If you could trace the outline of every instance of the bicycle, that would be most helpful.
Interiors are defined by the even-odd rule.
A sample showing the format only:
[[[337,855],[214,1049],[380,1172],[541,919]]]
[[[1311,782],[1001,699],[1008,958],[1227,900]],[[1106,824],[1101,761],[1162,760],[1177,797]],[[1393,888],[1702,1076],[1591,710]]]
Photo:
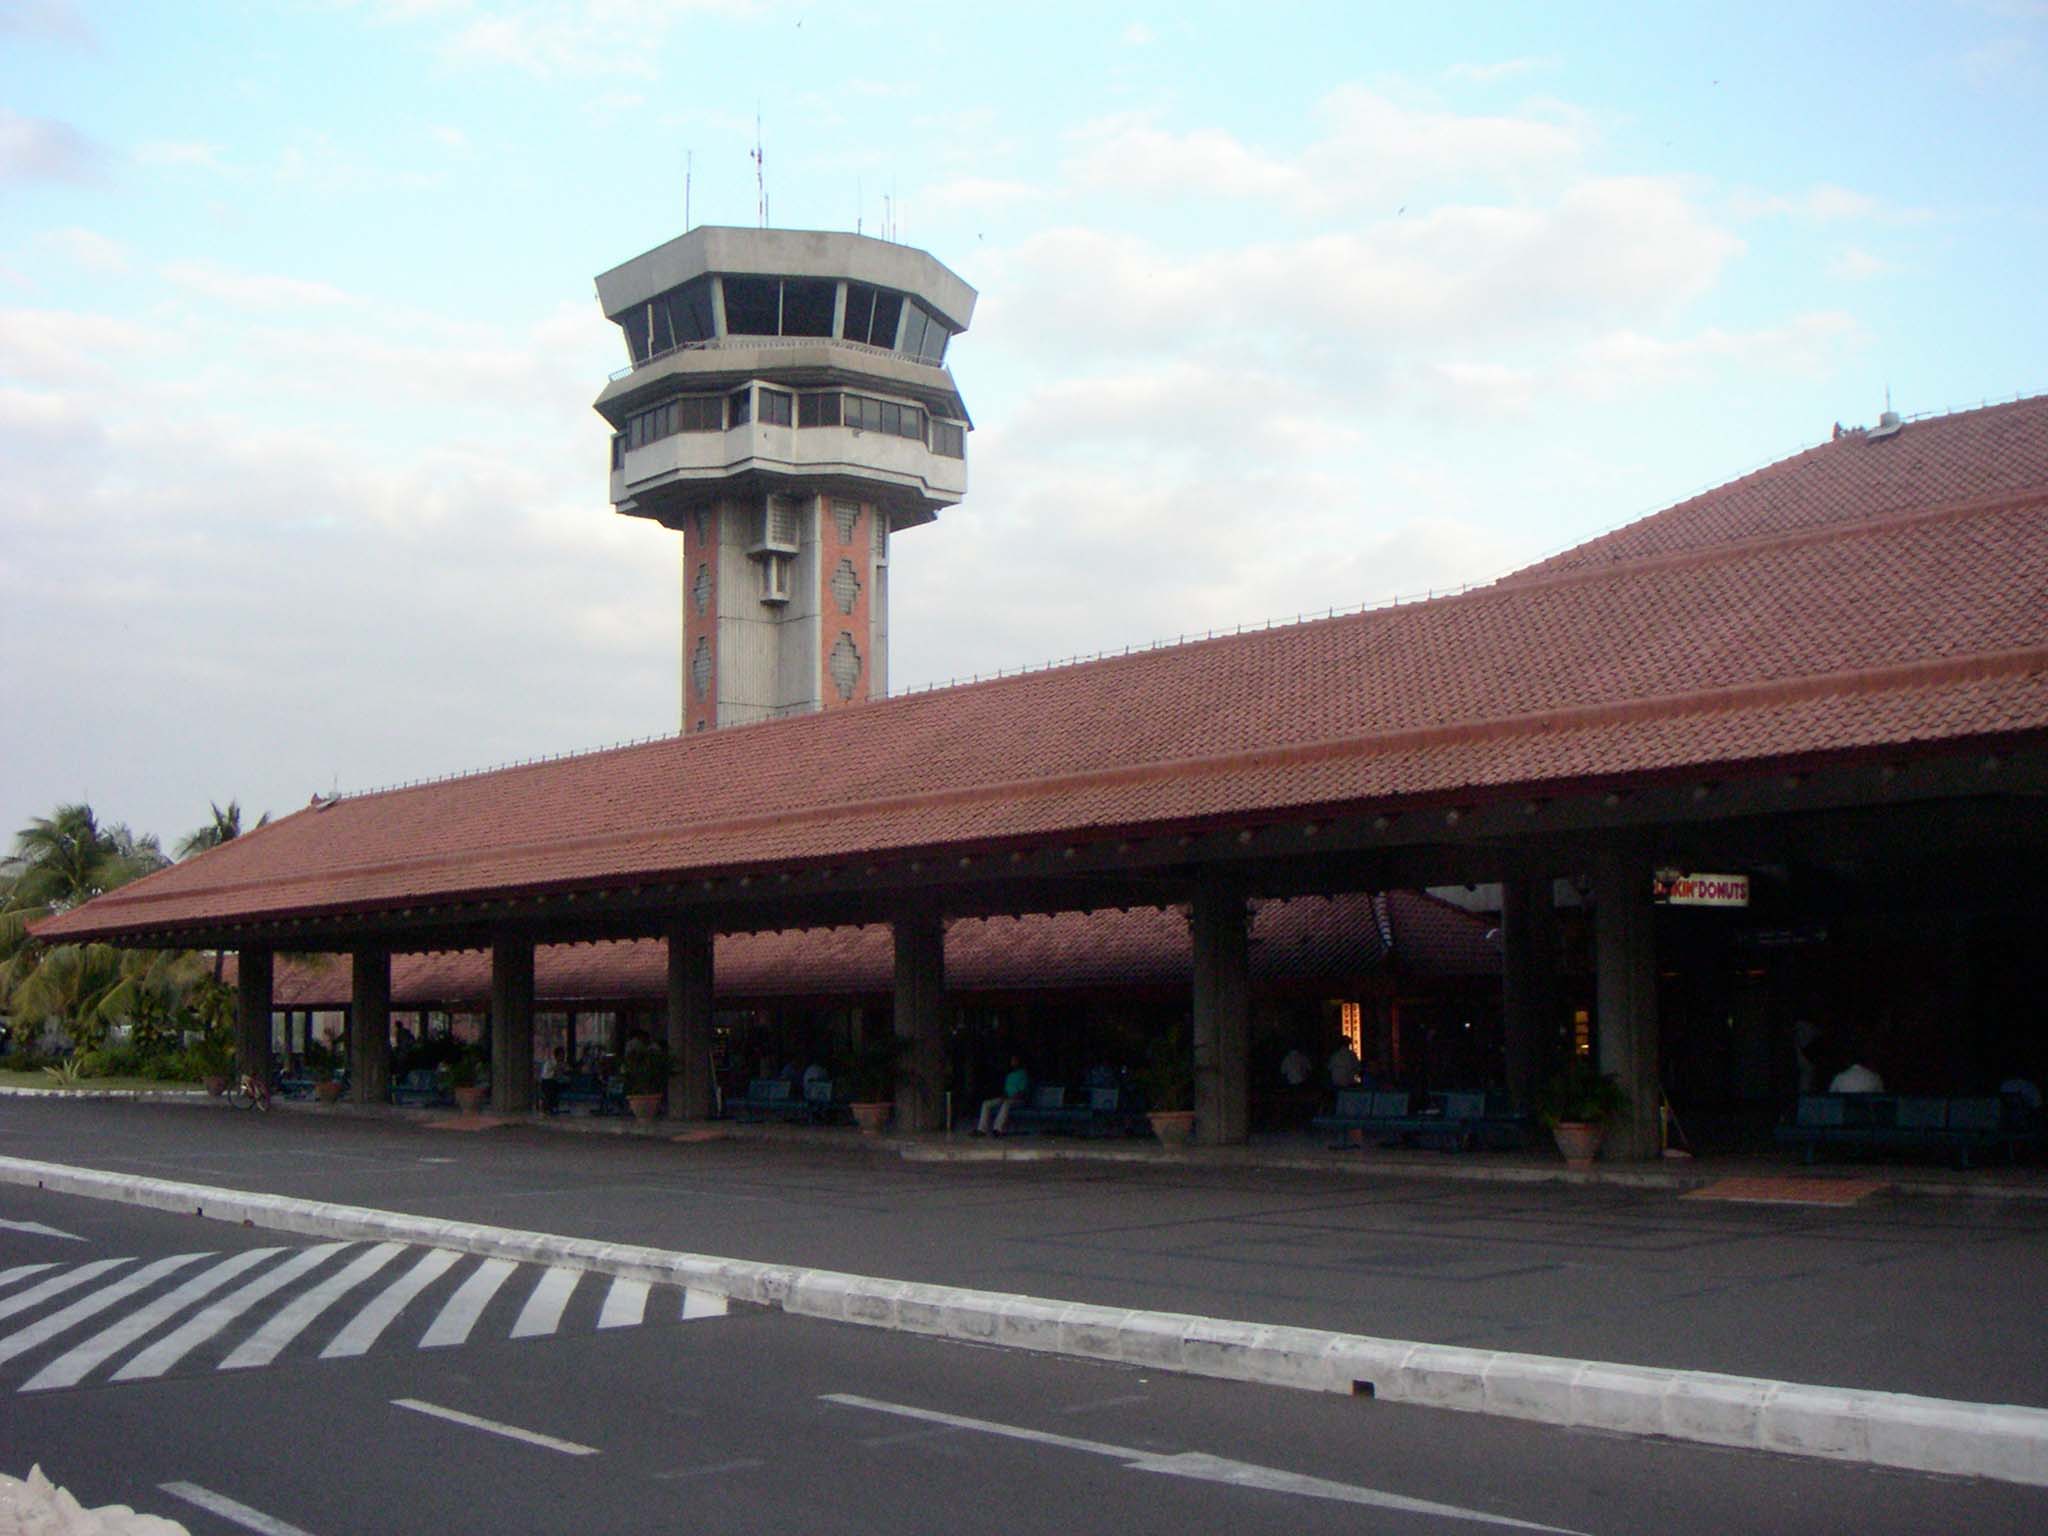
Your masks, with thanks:
[[[271,1105],[272,1089],[268,1077],[250,1073],[242,1073],[226,1094],[229,1105],[236,1109],[254,1109],[267,1112]]]

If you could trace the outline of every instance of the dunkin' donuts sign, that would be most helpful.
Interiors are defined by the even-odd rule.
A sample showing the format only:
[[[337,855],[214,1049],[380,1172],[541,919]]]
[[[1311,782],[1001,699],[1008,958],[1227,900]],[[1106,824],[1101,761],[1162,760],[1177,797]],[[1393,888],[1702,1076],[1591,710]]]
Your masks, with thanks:
[[[1674,870],[1658,870],[1654,878],[1653,901],[1659,904],[1707,907],[1748,907],[1750,899],[1750,881],[1748,876],[1739,874],[1686,873]]]

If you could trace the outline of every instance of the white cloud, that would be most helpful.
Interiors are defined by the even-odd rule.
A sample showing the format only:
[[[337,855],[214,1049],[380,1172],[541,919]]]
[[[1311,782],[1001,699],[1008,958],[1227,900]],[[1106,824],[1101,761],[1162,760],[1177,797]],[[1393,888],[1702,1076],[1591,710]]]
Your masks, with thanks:
[[[96,232],[80,227],[72,226],[43,231],[37,236],[38,243],[51,250],[66,264],[89,271],[106,274],[124,272],[130,264],[127,249],[118,242]]]
[[[1821,183],[1794,194],[1766,194],[1747,189],[1737,191],[1730,200],[1733,213],[1742,218],[1788,217],[1815,223],[1828,223],[1855,220],[1913,223],[1925,222],[1933,216],[1927,209],[1892,206],[1871,195],[1835,184]]]
[[[1296,155],[1255,147],[1223,130],[1172,131],[1142,112],[1101,118],[1078,129],[1065,175],[1079,187],[1162,201],[1197,202],[1223,199],[1268,202],[1300,214],[1324,214],[1374,205],[1394,212],[1392,200],[1451,182],[1513,188],[1553,179],[1576,163],[1588,145],[1589,129],[1572,113],[1480,115],[1409,106],[1361,86],[1345,86],[1327,94],[1315,109],[1321,135]]]
[[[1842,249],[1828,264],[1828,274],[1835,279],[1845,281],[1863,281],[1897,271],[1897,264],[1860,247],[1850,246]]]
[[[53,42],[82,47],[95,47],[98,41],[97,34],[73,0],[0,0],[0,35],[11,35],[36,41]]]
[[[1141,48],[1150,46],[1158,40],[1158,34],[1153,28],[1143,22],[1133,22],[1125,26],[1121,34],[1122,41],[1128,46]]]
[[[161,140],[143,142],[135,147],[133,154],[138,164],[148,167],[194,167],[218,171],[227,170],[220,146],[197,141],[175,141]]]
[[[104,155],[99,146],[74,126],[60,120],[27,116],[0,106],[0,183],[39,181],[85,181],[97,174]]]
[[[243,272],[205,261],[167,263],[160,274],[176,287],[240,310],[262,310],[318,308],[346,305],[357,302],[343,289],[325,282],[286,275]]]

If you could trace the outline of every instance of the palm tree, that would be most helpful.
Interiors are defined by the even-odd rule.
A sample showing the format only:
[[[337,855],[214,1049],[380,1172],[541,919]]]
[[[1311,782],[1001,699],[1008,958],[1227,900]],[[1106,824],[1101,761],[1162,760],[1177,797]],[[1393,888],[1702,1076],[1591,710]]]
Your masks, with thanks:
[[[241,811],[238,800],[231,799],[226,809],[210,801],[211,820],[209,824],[194,831],[179,842],[176,849],[176,858],[183,859],[219,846],[242,834]],[[254,825],[260,827],[268,823],[270,816],[266,811]]]
[[[0,862],[0,1010],[37,1021],[59,1016],[85,1030],[101,1002],[120,980],[115,952],[87,953],[74,946],[44,947],[31,940],[29,929],[40,918],[66,910],[168,864],[155,837],[136,835],[124,824],[101,825],[89,804],[61,804],[50,817],[36,818],[18,833],[12,854]],[[54,961],[56,966],[38,987],[39,973]]]

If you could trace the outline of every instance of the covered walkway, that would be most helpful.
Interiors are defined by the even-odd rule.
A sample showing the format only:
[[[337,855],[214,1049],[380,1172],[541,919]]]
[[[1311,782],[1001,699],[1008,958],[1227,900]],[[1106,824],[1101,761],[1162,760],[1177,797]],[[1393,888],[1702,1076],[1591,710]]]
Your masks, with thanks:
[[[1633,1106],[1612,1153],[1655,1156],[1666,1058],[1658,1008],[1672,954],[1655,900],[1659,871],[1746,873],[1811,944],[1833,910],[1871,936],[1889,911],[1924,933],[1928,914],[2002,913],[2039,932],[2048,837],[2048,400],[2037,399],[1840,438],[1479,590],[1435,600],[387,792],[326,801],[43,924],[41,937],[237,948],[247,1054],[267,1053],[275,951],[346,951],[364,1041],[386,1038],[394,953],[489,949],[493,1104],[509,1113],[530,1105],[537,947],[632,938],[662,945],[673,1113],[707,1113],[718,935],[887,924],[893,1028],[908,1044],[897,1122],[914,1133],[937,1125],[944,1080],[945,923],[962,918],[1175,906],[1188,913],[1193,1063],[1202,1138],[1240,1144],[1249,1135],[1250,899],[1478,882],[1502,884],[1507,1084],[1524,1098],[1542,1069],[1553,1022],[1577,1030],[1579,1009],[1560,1003],[1554,881],[1567,878],[1589,907],[1585,1035],[1569,1037],[1621,1080]],[[1992,917],[1959,916],[1947,931],[1973,968],[1928,977],[1931,1004],[1889,1026],[1930,1046],[1945,1073],[1995,1072],[1986,1053],[2038,1047],[2040,1017],[1991,1019],[1995,998],[2040,998],[2038,945],[2016,954],[1985,938]],[[1769,1029],[1741,1048],[1773,1056]],[[1689,1051],[1708,1028],[1686,1016]]]

